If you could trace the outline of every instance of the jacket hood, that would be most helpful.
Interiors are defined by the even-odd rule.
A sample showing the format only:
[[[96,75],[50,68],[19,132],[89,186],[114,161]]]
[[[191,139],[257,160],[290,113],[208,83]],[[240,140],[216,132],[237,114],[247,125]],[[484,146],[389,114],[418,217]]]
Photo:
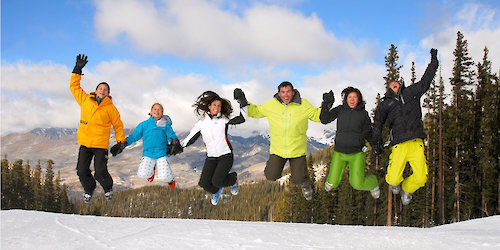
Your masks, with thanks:
[[[302,100],[300,94],[298,90],[294,89],[294,97],[293,97],[291,102],[289,103],[293,103],[300,104],[302,103]],[[282,99],[279,96],[277,92],[274,96],[274,98],[275,98],[281,103],[283,103]]]

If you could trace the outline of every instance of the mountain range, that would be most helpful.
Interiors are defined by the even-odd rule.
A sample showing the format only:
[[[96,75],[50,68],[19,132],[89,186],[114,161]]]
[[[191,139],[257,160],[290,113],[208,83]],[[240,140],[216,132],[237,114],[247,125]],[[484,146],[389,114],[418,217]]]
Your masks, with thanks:
[[[47,160],[51,159],[54,163],[53,168],[56,174],[60,171],[61,182],[67,184],[69,193],[73,195],[82,191],[75,168],[78,156],[78,147],[76,136],[77,128],[37,128],[28,132],[22,133],[12,133],[1,137],[1,154],[11,161],[22,159],[25,163],[29,161],[31,168],[34,169],[39,159],[42,165],[42,169],[45,170]],[[232,135],[229,129],[228,139],[231,143],[234,151],[234,160],[233,171],[237,172],[241,183],[251,182],[264,179],[263,171],[269,155],[269,134],[255,131],[248,137]],[[136,173],[142,154],[142,140],[128,146],[120,155],[114,157],[110,156],[108,163],[108,168],[114,180],[114,189],[116,190],[140,187],[146,185],[164,184],[157,181],[151,183],[137,177]],[[201,138],[195,143],[184,149],[183,153],[170,157],[169,162],[174,172],[177,188],[192,187],[197,185],[203,164],[206,157],[204,144]],[[327,146],[326,142],[333,141],[334,133],[326,130],[322,138],[309,138],[307,147],[308,153],[313,153]],[[177,132],[177,136],[181,139],[186,137],[189,132]],[[115,144],[114,134],[110,141],[110,147]],[[133,131],[126,129],[124,134],[128,135]],[[95,192],[102,192],[100,187]]]

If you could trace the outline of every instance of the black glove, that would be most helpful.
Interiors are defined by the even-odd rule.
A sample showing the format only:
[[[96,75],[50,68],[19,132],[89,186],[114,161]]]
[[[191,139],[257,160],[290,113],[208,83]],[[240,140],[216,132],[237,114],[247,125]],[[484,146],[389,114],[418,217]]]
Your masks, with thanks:
[[[110,151],[113,156],[114,157],[119,154],[122,153],[122,152],[125,148],[127,146],[127,142],[126,141],[124,142],[120,142],[111,147]]]
[[[431,58],[436,59],[437,59],[437,49],[433,48],[430,50]]]
[[[245,96],[244,92],[239,88],[235,88],[234,91],[234,99],[240,104],[240,108],[242,108],[248,105],[248,103]]]
[[[333,105],[333,104],[335,100],[334,95],[331,89],[330,92],[324,93],[323,96],[322,108],[327,108],[329,111]]]
[[[437,49],[433,48],[430,50],[431,58],[431,62],[433,61],[437,63],[438,63],[437,56]]]
[[[86,65],[88,61],[86,56],[83,54],[79,54],[76,59],[76,64],[74,68],[72,73],[74,73],[82,75],[82,68]]]
[[[376,141],[376,142],[371,143],[372,149],[374,154],[377,155],[381,155],[383,153],[383,149],[382,144],[380,141]]]
[[[170,155],[175,155],[183,152],[183,148],[180,142],[177,138],[173,138],[171,142],[167,145],[167,154]]]

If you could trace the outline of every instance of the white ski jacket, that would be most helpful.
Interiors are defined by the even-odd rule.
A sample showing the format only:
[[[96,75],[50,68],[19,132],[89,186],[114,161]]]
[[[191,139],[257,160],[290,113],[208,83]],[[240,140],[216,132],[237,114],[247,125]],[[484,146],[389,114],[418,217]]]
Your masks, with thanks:
[[[201,134],[207,150],[207,157],[218,157],[232,152],[232,147],[227,138],[227,129],[229,125],[234,125],[243,123],[246,117],[242,114],[247,114],[247,108],[245,107],[240,110],[240,114],[230,119],[223,117],[214,117],[207,113],[196,123],[186,138],[182,140],[181,144],[183,147],[187,147],[195,142]]]

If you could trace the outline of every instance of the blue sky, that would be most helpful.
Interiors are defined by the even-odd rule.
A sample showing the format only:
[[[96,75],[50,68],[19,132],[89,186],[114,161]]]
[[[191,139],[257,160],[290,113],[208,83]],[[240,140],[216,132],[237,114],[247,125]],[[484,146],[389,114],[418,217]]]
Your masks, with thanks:
[[[156,101],[163,103],[174,121],[174,130],[189,130],[196,119],[190,109],[195,97],[205,90],[211,89],[230,99],[235,86],[242,88],[251,102],[260,103],[271,97],[277,85],[284,80],[292,81],[313,105],[320,106],[322,93],[333,89],[338,100],[342,89],[350,85],[360,88],[367,100],[367,109],[371,109],[376,93],[383,93],[384,58],[391,43],[398,46],[403,77],[408,78],[411,61],[417,62],[417,78],[422,74],[429,60],[429,48],[438,47],[443,75],[448,78],[451,73],[452,55],[458,29],[469,42],[469,51],[475,61],[481,60],[483,46],[488,46],[495,73],[500,61],[500,47],[498,42],[500,22],[498,1],[338,1],[264,0],[260,1],[194,0],[181,0],[143,1],[133,0],[73,1],[20,1],[9,0],[1,2],[1,61],[2,65],[1,100],[1,133],[19,132],[38,127],[77,127],[79,109],[68,89],[70,75],[77,54],[84,53],[89,56],[89,62],[85,68],[82,87],[90,93],[98,82],[105,81],[111,83],[111,94],[126,126],[132,128],[145,118],[152,103]],[[241,130],[266,129],[266,120],[250,120]],[[318,132],[324,127],[312,125],[312,130]]]

